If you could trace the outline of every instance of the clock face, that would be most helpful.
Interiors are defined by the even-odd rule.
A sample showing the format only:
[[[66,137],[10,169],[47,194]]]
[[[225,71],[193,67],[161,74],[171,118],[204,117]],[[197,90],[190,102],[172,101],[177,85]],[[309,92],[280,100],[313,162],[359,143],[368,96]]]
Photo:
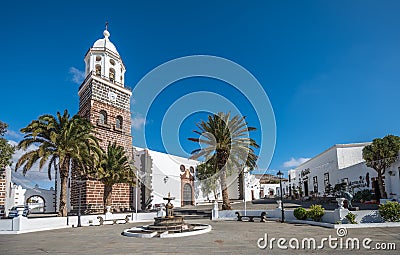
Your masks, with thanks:
[[[113,92],[110,91],[108,94],[108,97],[110,101],[115,102],[117,98],[117,95]]]

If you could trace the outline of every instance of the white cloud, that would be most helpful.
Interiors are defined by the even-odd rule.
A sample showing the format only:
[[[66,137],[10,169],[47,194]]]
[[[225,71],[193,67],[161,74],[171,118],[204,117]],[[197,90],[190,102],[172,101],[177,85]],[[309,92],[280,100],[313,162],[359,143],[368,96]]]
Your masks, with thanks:
[[[131,119],[132,128],[136,130],[139,130],[143,128],[146,123],[146,118],[144,117],[140,114],[136,114],[136,116]]]
[[[5,134],[7,138],[17,139],[18,140],[22,138],[24,136],[19,132],[18,132],[11,130],[7,130],[6,134]]]
[[[72,76],[72,78],[71,78],[73,82],[79,85],[82,83],[85,77],[85,72],[78,69],[74,67],[70,67],[69,72]]]
[[[47,168],[47,164],[41,169],[39,169],[39,161],[36,162],[24,177],[22,167],[21,167],[15,172],[16,163],[22,155],[29,151],[39,148],[33,144],[32,146],[28,147],[26,151],[22,150],[16,150],[12,158],[13,163],[11,169],[12,167],[12,182],[13,182],[26,188],[33,188],[37,183],[41,187],[46,188],[50,188],[48,187],[54,186],[54,177],[55,179],[54,169],[52,169],[52,178],[51,182],[48,178]],[[18,144],[14,141],[9,140],[9,143],[13,145]]]
[[[283,163],[283,167],[287,168],[292,167],[296,167],[309,160],[311,158],[297,158],[291,157],[291,159],[290,160]]]

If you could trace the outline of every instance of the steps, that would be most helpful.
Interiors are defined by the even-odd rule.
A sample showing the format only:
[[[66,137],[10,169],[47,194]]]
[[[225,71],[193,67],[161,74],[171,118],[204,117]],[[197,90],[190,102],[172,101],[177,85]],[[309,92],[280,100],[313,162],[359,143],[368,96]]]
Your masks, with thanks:
[[[185,220],[200,219],[211,219],[211,210],[205,210],[187,209],[177,208],[174,210],[174,214],[177,216],[183,216]]]

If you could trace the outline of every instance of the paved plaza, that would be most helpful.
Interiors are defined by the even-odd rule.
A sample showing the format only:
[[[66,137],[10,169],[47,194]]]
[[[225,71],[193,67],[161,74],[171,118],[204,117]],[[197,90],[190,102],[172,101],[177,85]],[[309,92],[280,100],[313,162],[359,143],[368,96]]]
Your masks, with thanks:
[[[275,241],[273,249],[259,249],[256,241],[268,234],[268,239],[275,238],[298,239],[314,237],[317,241],[324,237],[337,237],[337,230],[313,226],[272,222],[261,223],[255,222],[197,220],[193,222],[212,224],[213,230],[209,233],[189,237],[166,239],[144,239],[122,236],[121,233],[124,229],[141,224],[126,224],[73,228],[14,235],[0,235],[0,248],[1,254],[106,254],[196,254],[302,254],[306,253],[323,254],[340,253],[345,250],[330,249],[327,242],[323,250],[296,250],[292,249],[284,250],[278,248]],[[400,246],[400,228],[371,228],[367,229],[349,229],[346,237],[363,239],[368,238],[372,239],[371,248],[376,242],[395,243],[398,250]],[[397,250],[385,251],[367,250],[361,247],[360,250],[353,250],[352,253],[359,254],[398,254]]]

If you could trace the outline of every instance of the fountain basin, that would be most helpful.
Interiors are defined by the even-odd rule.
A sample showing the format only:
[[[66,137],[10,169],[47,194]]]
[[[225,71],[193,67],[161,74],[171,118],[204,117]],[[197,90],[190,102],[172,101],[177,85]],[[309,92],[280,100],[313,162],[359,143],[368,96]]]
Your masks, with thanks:
[[[122,234],[129,237],[148,238],[158,237],[161,238],[168,238],[179,237],[192,236],[207,233],[211,231],[212,229],[211,225],[205,224],[199,224],[186,224],[191,226],[191,228],[184,230],[165,230],[161,229],[157,230],[152,229],[151,225],[135,227],[129,229],[125,229]]]

